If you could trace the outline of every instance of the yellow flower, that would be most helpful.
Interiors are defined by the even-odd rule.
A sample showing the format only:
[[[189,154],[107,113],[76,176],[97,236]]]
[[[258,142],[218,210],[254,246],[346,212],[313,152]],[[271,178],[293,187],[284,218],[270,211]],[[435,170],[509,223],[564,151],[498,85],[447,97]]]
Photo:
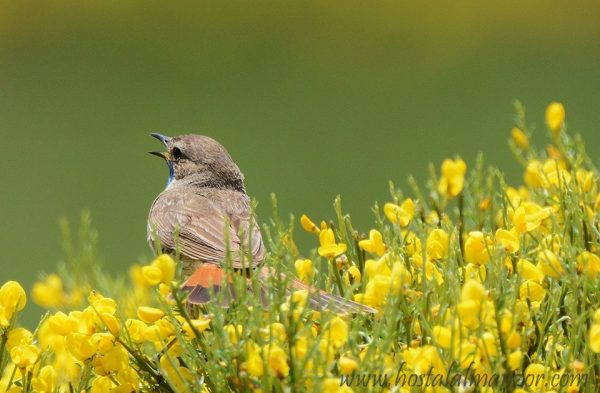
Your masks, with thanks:
[[[450,329],[445,327],[439,326],[433,326],[433,337],[436,343],[440,346],[444,348],[450,348],[452,335]]]
[[[542,187],[545,181],[543,173],[542,164],[537,160],[530,160],[527,165],[524,176],[524,180],[527,185],[531,187]]]
[[[360,271],[356,266],[352,265],[348,270],[344,276],[345,281],[347,285],[351,285],[356,283],[360,283],[362,277]]]
[[[468,263],[465,268],[465,279],[474,279],[478,281],[479,282],[481,282],[486,281],[485,280],[487,273],[485,265],[480,265],[469,263]]]
[[[344,253],[347,248],[346,244],[342,243],[336,243],[335,234],[331,228],[324,229],[326,230],[321,230],[319,235],[320,241],[320,246],[318,249],[318,253],[322,256],[331,259]]]
[[[162,310],[155,308],[144,306],[140,306],[137,310],[137,314],[140,320],[147,323],[153,323],[162,318],[166,314]]]
[[[465,282],[462,289],[461,294],[461,302],[470,301],[474,301],[480,303],[484,301],[487,297],[487,292],[485,288],[481,283],[476,280],[470,279]]]
[[[299,278],[305,282],[309,282],[315,274],[312,261],[309,259],[297,259],[294,265]]]
[[[237,344],[237,343],[241,337],[243,332],[243,326],[238,324],[239,325],[235,325],[229,324],[224,326],[225,331],[227,334],[231,343],[233,344]]]
[[[540,269],[544,274],[554,278],[558,278],[564,273],[564,269],[556,254],[549,250],[544,250],[538,253],[538,265]]]
[[[350,387],[346,386],[340,386],[340,378],[324,378],[322,385],[322,393],[353,393],[353,391]]]
[[[162,370],[167,376],[170,382],[176,389],[176,391],[186,392],[190,390],[187,384],[195,378],[187,368],[179,366],[179,362],[177,359],[173,359],[170,355],[166,354],[161,357],[159,362]]]
[[[364,250],[370,253],[380,256],[384,255],[386,249],[386,245],[384,244],[382,235],[378,230],[372,229],[369,234],[369,239],[359,241],[359,247]]]
[[[517,127],[513,127],[511,131],[512,139],[515,145],[519,148],[523,150],[525,150],[529,149],[529,141],[527,136],[522,130]]]
[[[207,317],[201,317],[198,319],[192,319],[191,324],[195,329],[196,331],[201,332],[205,331],[210,325],[211,319]],[[186,320],[182,325],[182,330],[186,333],[188,337],[192,338],[196,337],[194,331],[190,325]]]
[[[256,377],[261,377],[264,373],[264,364],[263,359],[261,355],[261,350],[259,346],[253,342],[246,343],[246,358],[245,367],[247,371],[251,376]]]
[[[39,393],[53,393],[58,382],[58,378],[56,370],[51,365],[47,365],[42,367],[35,377],[32,380],[32,386],[35,391]]]
[[[546,291],[541,285],[534,281],[526,280],[521,284],[520,289],[520,296],[522,299],[529,298],[533,302],[538,302],[543,300],[546,294]]]
[[[487,357],[488,356],[498,356],[498,349],[496,343],[496,337],[490,332],[484,332],[481,339],[479,341],[479,345],[481,349],[482,354]]]
[[[300,217],[300,222],[302,227],[305,231],[310,232],[315,234],[319,234],[320,230],[310,219],[309,217],[304,214]]]
[[[336,349],[344,345],[348,339],[348,326],[346,322],[341,318],[336,316],[329,322],[327,338],[332,344]]]
[[[596,353],[600,353],[600,324],[594,323],[596,324],[592,324],[589,330],[589,344],[592,351]]]
[[[70,315],[67,315],[62,312],[58,312],[48,318],[48,324],[51,330],[58,335],[65,336],[77,330],[79,324],[77,319]]]
[[[508,336],[506,339],[506,343],[509,349],[514,349],[518,348],[521,344],[522,340],[520,335],[515,331],[512,331]]]
[[[394,294],[396,294],[410,285],[412,281],[412,276],[403,263],[399,261],[393,263],[391,274],[391,283],[392,289]]]
[[[448,234],[444,230],[440,229],[434,229],[429,235],[427,239],[426,244],[427,257],[430,259],[445,259],[448,253],[449,239]]]
[[[276,344],[271,344],[263,348],[263,352],[267,354],[268,358],[268,363],[271,370],[275,373],[277,377],[286,377],[289,373],[289,366],[287,360],[286,354],[284,350]]]
[[[464,249],[465,253],[465,258],[468,262],[476,264],[483,264],[487,262],[490,258],[489,249],[493,244],[490,238],[479,231],[474,231],[469,233],[469,235],[465,243]]]
[[[547,188],[551,188],[551,186],[559,187],[570,183],[571,179],[571,175],[566,169],[565,163],[561,160],[549,159],[545,161],[542,167],[545,176],[543,180],[543,187]]]
[[[22,328],[15,328],[8,333],[6,344],[6,349],[10,352],[14,347],[27,345],[33,343],[33,334],[29,330]]]
[[[338,361],[338,368],[339,370],[342,374],[347,375],[352,374],[358,367],[358,362],[351,357],[344,355],[343,354]]]
[[[595,279],[600,271],[600,257],[588,251],[583,251],[577,258],[578,270],[583,272],[593,279]]]
[[[465,163],[462,159],[458,158],[456,160],[446,159],[443,162],[441,168],[441,176],[438,185],[438,191],[443,195],[450,198],[458,195],[462,190],[464,186],[464,178],[467,168]]]
[[[541,285],[545,276],[540,268],[529,261],[525,259],[520,259],[517,263],[517,272],[525,279],[534,281]]]
[[[125,327],[128,335],[134,343],[142,343],[145,339],[147,327],[142,321],[135,319],[128,319],[125,323]]]
[[[532,202],[523,202],[516,210],[513,215],[512,220],[516,231],[522,234],[523,233],[532,231],[536,229],[541,225],[542,221],[550,216],[550,208],[543,208],[537,204]]]
[[[93,356],[96,351],[96,346],[92,337],[85,334],[79,333],[70,333],[67,337],[66,343],[69,350],[74,357],[81,361],[88,359]]]
[[[392,203],[386,203],[384,206],[384,213],[388,220],[393,223],[399,223],[401,227],[406,227],[414,216],[414,208],[415,208],[413,200],[408,198],[403,201],[401,205],[397,205]]]
[[[536,391],[544,386],[545,382],[544,383],[545,378],[544,377],[546,370],[544,364],[532,363],[526,369],[524,373],[524,381],[532,381],[532,384],[528,385],[532,390]]]
[[[516,230],[508,231],[504,229],[498,229],[495,234],[495,240],[509,253],[513,253],[518,252],[520,248],[520,244],[519,237]]]
[[[149,265],[142,267],[142,274],[145,280],[151,285],[156,285],[160,283],[169,284],[173,280],[176,268],[175,262],[169,254],[163,254],[159,256]]]
[[[554,136],[561,130],[565,120],[565,109],[562,104],[557,102],[553,102],[547,107],[545,115],[545,120],[546,124]]]
[[[40,306],[44,308],[57,308],[63,306],[66,302],[67,295],[63,290],[63,286],[62,279],[56,274],[50,274],[41,282],[36,282],[33,286],[31,294],[33,301]]]
[[[508,364],[511,370],[516,370],[521,367],[522,360],[523,358],[523,353],[519,350],[513,351],[515,352],[510,353],[507,360],[508,360]]]
[[[0,289],[0,306],[4,307],[4,308],[13,312],[22,310],[25,307],[27,299],[26,298],[26,294],[24,290],[18,282],[14,281],[7,281]]]
[[[89,303],[98,314],[115,314],[117,306],[115,300],[109,297],[105,297],[97,291],[92,291],[88,298]]]
[[[23,369],[27,368],[31,366],[36,362],[41,351],[38,347],[32,344],[26,344],[13,347],[10,351],[10,355],[13,362],[18,368]]]

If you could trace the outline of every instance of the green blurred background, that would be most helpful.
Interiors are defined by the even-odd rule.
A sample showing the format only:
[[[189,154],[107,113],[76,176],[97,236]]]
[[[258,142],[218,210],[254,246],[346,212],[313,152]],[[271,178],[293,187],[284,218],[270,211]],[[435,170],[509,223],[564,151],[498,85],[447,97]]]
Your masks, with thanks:
[[[166,182],[166,165],[145,153],[160,147],[148,134],[155,130],[170,135],[192,132],[210,135],[223,143],[246,174],[248,192],[260,202],[259,213],[264,221],[270,216],[270,192],[278,194],[282,215],[307,213],[316,220],[333,216],[331,205],[336,194],[343,195],[345,208],[364,231],[372,224],[371,204],[388,199],[388,179],[404,187],[409,173],[423,180],[428,164],[458,153],[471,163],[479,150],[488,161],[504,169],[514,183],[522,177],[506,145],[513,117],[512,99],[519,98],[527,107],[530,121],[538,124],[536,136],[540,144],[544,136],[543,113],[546,104],[554,99],[565,103],[570,130],[583,133],[593,156],[600,145],[597,125],[600,121],[600,2],[502,1],[425,2],[283,1],[206,2],[120,1],[1,1],[0,20],[0,186],[0,244],[2,251],[0,280],[17,279],[29,289],[39,271],[53,271],[62,254],[57,219],[63,215],[76,222],[83,207],[90,209],[100,236],[100,253],[113,273],[125,272],[128,265],[151,257],[145,239],[147,210]],[[314,240],[300,233],[305,250]]]

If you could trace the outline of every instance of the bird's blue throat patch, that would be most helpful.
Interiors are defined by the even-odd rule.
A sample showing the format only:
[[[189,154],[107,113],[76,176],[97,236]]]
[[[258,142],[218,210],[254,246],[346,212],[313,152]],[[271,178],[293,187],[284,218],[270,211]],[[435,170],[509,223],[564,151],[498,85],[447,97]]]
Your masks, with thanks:
[[[174,179],[174,169],[173,164],[169,161],[167,159],[167,165],[169,169],[169,176],[166,186],[167,189],[170,186]]]

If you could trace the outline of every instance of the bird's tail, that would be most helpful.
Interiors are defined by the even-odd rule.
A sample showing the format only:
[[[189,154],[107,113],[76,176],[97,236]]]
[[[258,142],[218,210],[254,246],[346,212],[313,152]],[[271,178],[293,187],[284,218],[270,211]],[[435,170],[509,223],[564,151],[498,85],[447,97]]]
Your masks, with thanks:
[[[376,309],[364,305],[327,292],[306,284],[299,280],[289,277],[283,273],[277,273],[272,268],[263,267],[255,274],[260,284],[257,289],[260,293],[256,293],[249,277],[245,290],[260,298],[265,306],[270,306],[268,296],[264,288],[269,285],[284,284],[287,296],[296,291],[305,291],[312,308],[318,311],[327,310],[340,314],[377,313]],[[203,304],[207,303],[216,296],[222,299],[222,305],[227,308],[231,302],[238,299],[233,279],[224,269],[212,264],[202,264],[183,284],[182,289],[188,293],[187,302],[193,304]]]

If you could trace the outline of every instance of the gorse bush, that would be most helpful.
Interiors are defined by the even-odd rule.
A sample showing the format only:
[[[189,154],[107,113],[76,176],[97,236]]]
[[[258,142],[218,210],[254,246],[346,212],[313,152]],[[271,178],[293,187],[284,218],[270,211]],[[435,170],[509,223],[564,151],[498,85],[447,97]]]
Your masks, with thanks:
[[[510,145],[524,169],[524,186],[507,186],[500,170],[486,165],[480,157],[471,168],[459,157],[445,160],[421,188],[412,178],[406,193],[390,185],[391,201],[375,208],[375,226],[365,235],[353,226],[338,197],[334,204],[334,219],[316,224],[303,214],[299,224],[307,233],[294,234],[295,219],[288,225],[278,218],[275,201],[273,219],[263,228],[269,254],[264,263],[277,272],[263,289],[269,303],[266,307],[258,295],[242,290],[227,310],[217,299],[203,307],[187,307],[180,285],[178,256],[161,255],[146,266],[132,266],[129,279],[113,280],[100,269],[94,251],[96,237],[85,214],[77,250],[65,223],[67,263],[34,285],[30,298],[48,311],[33,332],[17,325],[16,316],[26,306],[27,296],[21,285],[11,280],[0,287],[0,390],[11,392],[219,392],[230,391],[273,392],[309,391],[328,392],[374,391],[479,392],[595,392],[600,382],[600,316],[598,243],[600,239],[598,173],[585,151],[581,139],[567,134],[564,106],[555,102],[547,108],[546,122],[550,143],[543,152],[532,148],[523,108],[519,105]],[[285,278],[294,275],[311,285],[378,309],[378,314],[345,315],[311,305],[308,291],[291,291]],[[296,236],[313,236],[317,247],[310,253],[300,252],[293,241]],[[233,274],[234,284],[245,289],[245,279]],[[253,286],[260,282],[251,275]]]

